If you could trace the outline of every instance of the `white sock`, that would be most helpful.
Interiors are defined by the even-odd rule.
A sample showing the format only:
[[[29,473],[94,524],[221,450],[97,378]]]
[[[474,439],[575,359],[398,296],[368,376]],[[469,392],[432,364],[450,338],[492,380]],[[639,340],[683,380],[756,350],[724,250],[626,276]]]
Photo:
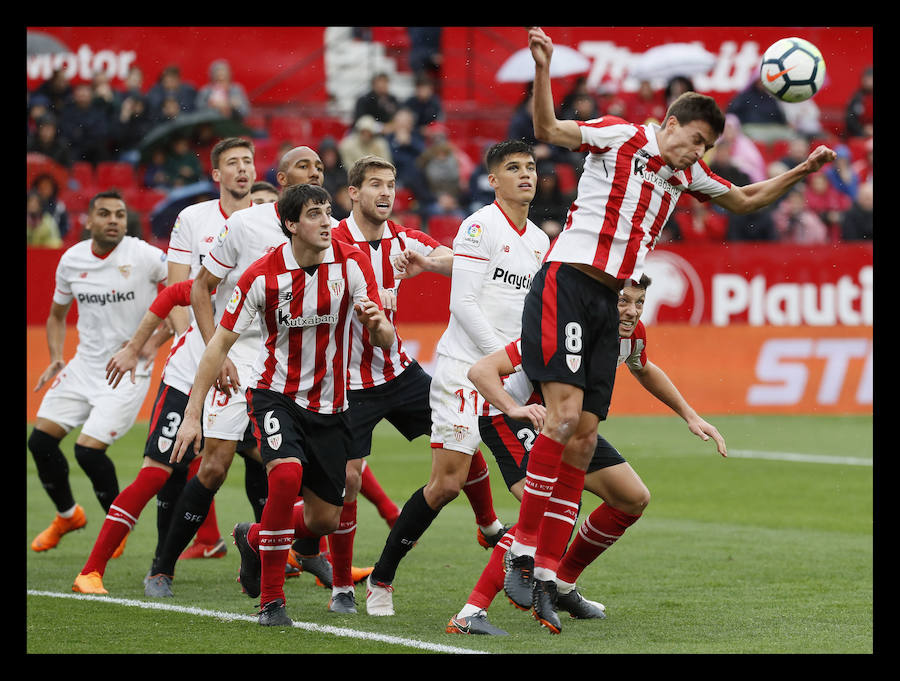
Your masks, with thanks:
[[[574,589],[576,585],[575,583],[571,583],[565,582],[561,580],[557,577],[556,581],[558,594],[563,595],[570,593]]]
[[[75,511],[77,507],[77,504],[71,507],[71,508],[64,512],[58,512],[58,516],[65,518],[70,518],[74,516]]]
[[[556,581],[556,572],[548,568],[536,567],[534,571],[534,579],[541,581]]]
[[[502,523],[497,518],[491,525],[487,526],[478,526],[485,535],[492,535],[498,533],[503,527]]]
[[[513,556],[518,556],[527,555],[533,557],[536,555],[536,546],[529,546],[522,544],[514,540],[509,550]]]
[[[343,587],[333,586],[332,591],[332,596],[335,596],[340,593],[354,593],[354,586],[349,586]]]
[[[457,616],[459,618],[466,618],[471,616],[484,609],[480,607],[467,602],[459,612]]]

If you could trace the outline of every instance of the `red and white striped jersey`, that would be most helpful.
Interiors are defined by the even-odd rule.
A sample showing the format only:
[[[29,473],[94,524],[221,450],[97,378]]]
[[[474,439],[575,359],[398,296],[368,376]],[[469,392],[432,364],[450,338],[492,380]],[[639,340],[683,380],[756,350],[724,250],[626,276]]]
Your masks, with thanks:
[[[355,245],[370,258],[378,289],[390,289],[397,296],[401,281],[395,278],[394,261],[408,248],[426,257],[441,243],[421,231],[409,229],[390,220],[384,223],[382,237],[378,240],[366,241],[352,214],[342,221],[333,233],[333,238]],[[384,349],[370,344],[368,331],[354,315],[351,325],[352,331],[348,372],[349,390],[357,390],[380,385],[398,376],[414,359],[406,352],[399,334],[396,313],[385,309],[385,314],[395,327],[395,340],[390,349]]]
[[[241,275],[221,318],[220,325],[237,333],[244,333],[257,318],[262,339],[249,386],[283,393],[304,409],[327,414],[347,410],[346,387],[351,317],[356,316],[352,305],[366,297],[382,306],[374,274],[368,258],[357,247],[332,239],[332,246],[326,251],[322,263],[312,267],[299,267],[289,242],[255,262]]]
[[[657,137],[659,125],[635,125],[612,115],[589,121],[577,121],[582,135],[582,146],[577,150],[588,152],[575,200],[569,210],[565,226],[551,247],[545,260],[592,265],[618,279],[640,279],[647,253],[653,249],[681,194],[687,192],[702,202],[723,194],[732,188],[730,182],[718,176],[701,160],[684,170],[675,171],[664,162],[660,154]]]
[[[504,349],[514,368],[514,373],[505,378],[504,387],[517,403],[522,405],[534,403],[542,403],[542,399],[527,376],[522,369],[521,344],[521,338],[507,344]],[[641,370],[647,363],[646,343],[647,345],[646,330],[642,322],[638,321],[632,334],[628,338],[620,337],[619,341],[620,349],[616,367],[626,364],[631,370]],[[502,413],[497,408],[490,405],[490,416]]]

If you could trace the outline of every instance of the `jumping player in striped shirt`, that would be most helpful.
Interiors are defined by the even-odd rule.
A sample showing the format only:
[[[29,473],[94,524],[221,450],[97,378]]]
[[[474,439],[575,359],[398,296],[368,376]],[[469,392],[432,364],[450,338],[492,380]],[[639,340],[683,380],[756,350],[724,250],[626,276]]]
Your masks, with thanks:
[[[248,594],[260,597],[260,625],[291,626],[285,607],[284,570],[298,522],[316,536],[328,534],[339,526],[351,436],[347,415],[346,369],[348,365],[351,317],[355,314],[366,329],[373,345],[388,349],[395,341],[395,330],[384,314],[371,264],[357,247],[332,239],[330,196],[326,190],[310,184],[287,187],[277,205],[287,242],[248,267],[235,285],[220,321],[200,361],[194,387],[172,453],[176,461],[203,437],[200,422],[203,397],[216,379],[232,345],[254,324],[262,338],[247,389],[247,406],[267,469],[269,494],[260,523],[242,523],[235,527],[235,542],[241,554],[240,580]],[[295,518],[294,503],[299,493],[304,497],[302,518]]]
[[[650,493],[640,477],[615,448],[597,433],[595,449],[587,470],[584,489],[593,493],[605,502],[589,513],[562,559],[557,579],[559,593],[557,607],[577,619],[601,619],[606,617],[604,605],[584,598],[575,584],[583,570],[609,548],[638,520],[649,503]],[[491,414],[480,418],[479,425],[482,437],[493,453],[509,490],[517,499],[522,500],[529,450],[542,428],[546,411],[533,385],[521,368],[521,341],[517,341],[475,363],[468,375],[492,406]],[[720,456],[727,456],[727,445],[716,427],[702,419],[681,394],[662,369],[648,359],[646,329],[640,320],[650,279],[643,274],[639,283],[631,281],[620,292],[617,305],[619,316],[619,351],[617,366],[624,364],[647,391],[669,407],[686,422],[690,431],[703,440],[713,439]],[[487,611],[493,599],[502,589],[504,556],[515,536],[514,526],[497,545],[465,605],[446,625],[447,633],[507,635],[487,620]],[[547,621],[547,626],[559,628],[558,617]]]
[[[589,121],[559,120],[555,116],[549,70],[554,45],[541,28],[530,27],[528,36],[535,67],[534,92],[534,130],[538,140],[587,153],[582,176],[564,227],[551,249],[526,298],[522,323],[522,355],[524,372],[539,385],[547,410],[545,424],[531,451],[515,540],[506,556],[505,592],[517,606],[534,611],[539,621],[552,621],[557,593],[555,580],[560,557],[575,520],[574,512],[566,526],[541,527],[548,502],[572,508],[580,500],[586,468],[594,451],[599,422],[606,418],[614,381],[618,348],[616,299],[626,280],[639,280],[647,257],[683,191],[736,213],[749,213],[772,203],[802,179],[836,157],[833,151],[822,145],[811,152],[806,161],[780,175],[741,188],[713,174],[700,158],[714,145],[724,129],[724,116],[712,98],[689,91],[673,101],[662,124],[634,125],[612,115]]]

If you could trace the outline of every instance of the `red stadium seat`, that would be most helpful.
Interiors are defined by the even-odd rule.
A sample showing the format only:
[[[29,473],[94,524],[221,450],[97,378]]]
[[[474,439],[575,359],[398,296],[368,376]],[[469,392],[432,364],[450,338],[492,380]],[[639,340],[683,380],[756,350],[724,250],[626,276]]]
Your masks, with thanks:
[[[455,216],[449,215],[436,215],[430,217],[427,222],[427,228],[428,234],[445,246],[452,248],[453,242],[461,223],[461,219]]]
[[[289,141],[298,145],[306,143],[311,137],[311,125],[307,119],[296,116],[286,116],[282,115],[272,117],[269,122],[268,127],[269,136],[278,143]]]
[[[96,179],[93,165],[87,162],[76,162],[72,165],[70,175],[72,179],[76,181],[81,188],[96,186]]]
[[[121,190],[132,188],[137,186],[136,174],[134,168],[130,163],[115,161],[100,162],[95,169],[96,184],[103,189],[117,188]]]
[[[401,187],[396,189],[393,210],[396,213],[401,213],[407,211],[414,199],[414,194],[407,188]]]

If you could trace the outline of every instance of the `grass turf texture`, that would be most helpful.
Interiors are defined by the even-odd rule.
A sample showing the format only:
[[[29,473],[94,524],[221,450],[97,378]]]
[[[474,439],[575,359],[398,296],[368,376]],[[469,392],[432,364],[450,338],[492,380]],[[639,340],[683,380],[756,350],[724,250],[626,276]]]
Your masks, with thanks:
[[[607,605],[608,620],[576,621],[563,617],[563,634],[553,637],[499,594],[489,611],[490,621],[511,633],[508,637],[460,636],[443,633],[447,621],[462,606],[490,555],[476,543],[473,516],[464,494],[446,507],[401,565],[394,583],[395,617],[373,618],[364,613],[365,585],[356,587],[358,616],[335,615],[327,611],[329,593],[306,574],[287,581],[288,613],[300,627],[274,631],[255,624],[255,602],[242,593],[236,581],[240,557],[229,536],[234,523],[253,519],[243,488],[243,460],[236,458],[226,483],[216,496],[217,522],[230,550],[224,559],[180,561],[170,600],[145,599],[142,585],[156,541],[155,502],[147,504],[121,558],[110,561],[103,581],[110,595],[96,600],[27,594],[24,649],[29,653],[226,653],[395,654],[470,651],[512,654],[873,653],[873,467],[718,457],[712,444],[698,441],[675,417],[615,417],[600,430],[622,452],[651,490],[652,500],[643,518],[581,576],[582,593]],[[871,417],[711,416],[732,449],[871,458],[873,449]],[[71,584],[87,558],[104,516],[72,454],[73,433],[61,445],[70,462],[73,491],[89,516],[86,529],[65,536],[57,548],[39,555],[27,548],[31,539],[51,521],[54,511],[37,478],[30,454],[26,454],[25,580],[27,591],[71,595]],[[370,463],[384,488],[399,506],[429,478],[430,456],[426,437],[409,444],[387,424],[378,428]],[[389,529],[370,503],[360,497],[354,565],[373,565]],[[110,449],[123,488],[135,479],[147,427],[140,423]],[[488,452],[496,509],[502,520],[514,522],[518,505],[506,489]],[[122,599],[245,616],[241,619],[142,608],[101,600]],[[601,502],[587,493],[578,523]],[[434,648],[413,648],[402,640],[420,641]],[[353,637],[355,631],[394,639]]]

